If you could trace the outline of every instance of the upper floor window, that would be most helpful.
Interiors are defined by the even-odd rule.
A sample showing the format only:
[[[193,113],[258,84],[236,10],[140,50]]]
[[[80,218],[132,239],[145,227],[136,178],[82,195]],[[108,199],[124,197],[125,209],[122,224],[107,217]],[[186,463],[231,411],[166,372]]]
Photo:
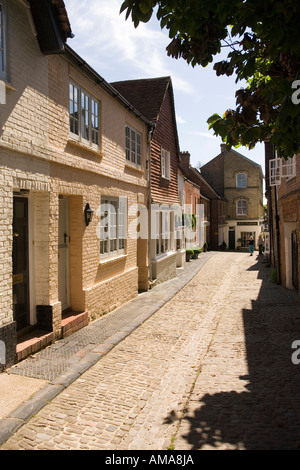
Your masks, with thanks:
[[[236,204],[236,212],[237,216],[246,216],[248,211],[247,201],[242,199],[240,200],[238,200]]]
[[[240,173],[236,175],[236,187],[239,188],[246,188],[247,186],[247,174],[243,173]]]
[[[70,124],[70,133],[78,139],[85,141],[95,146],[99,147],[100,143],[100,105],[98,100],[97,100],[86,91],[76,84],[71,82],[69,88],[69,102]]]
[[[170,179],[170,152],[166,150],[162,149],[161,150],[161,175],[163,178]]]
[[[5,2],[0,0],[0,79],[6,79],[6,30],[5,32],[6,26],[6,17],[5,6]]]
[[[140,166],[141,164],[141,134],[134,129],[130,126],[126,125],[125,129],[126,145],[126,160],[136,165]]]

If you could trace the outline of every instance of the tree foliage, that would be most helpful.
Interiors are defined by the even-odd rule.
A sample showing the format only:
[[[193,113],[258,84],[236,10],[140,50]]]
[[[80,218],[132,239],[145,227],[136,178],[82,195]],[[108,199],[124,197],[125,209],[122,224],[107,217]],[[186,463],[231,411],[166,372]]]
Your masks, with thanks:
[[[288,157],[300,151],[300,102],[298,89],[300,85],[300,51],[299,29],[300,19],[300,3],[296,0],[212,0],[125,0],[121,7],[121,12],[126,11],[126,19],[131,16],[136,28],[140,22],[148,22],[155,13],[161,27],[168,30],[171,41],[167,48],[167,55],[177,59],[182,58],[193,67],[199,65],[204,67],[216,60],[218,53],[227,48],[227,55],[225,60],[213,63],[217,75],[235,75],[236,83],[246,80],[246,86],[236,90],[236,109],[226,110],[223,116],[215,114],[208,119],[209,127],[227,143],[228,147],[244,145],[253,148],[257,142],[268,140],[273,143],[279,156]]]

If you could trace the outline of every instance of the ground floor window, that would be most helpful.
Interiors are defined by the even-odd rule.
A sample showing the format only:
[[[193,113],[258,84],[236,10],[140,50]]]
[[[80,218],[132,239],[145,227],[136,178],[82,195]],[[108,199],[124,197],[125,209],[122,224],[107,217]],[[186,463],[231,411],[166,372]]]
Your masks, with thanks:
[[[122,197],[116,198],[102,197],[101,200],[100,225],[100,254],[102,258],[124,254],[126,249],[127,227],[127,197]]]
[[[256,233],[254,232],[241,232],[241,246],[244,247],[248,247],[249,240],[251,236],[253,237],[254,241],[254,247],[256,243],[255,237]]]
[[[174,251],[174,212],[167,210],[163,210],[155,212],[155,224],[156,236],[155,234],[156,242],[156,255],[158,256],[167,252]]]

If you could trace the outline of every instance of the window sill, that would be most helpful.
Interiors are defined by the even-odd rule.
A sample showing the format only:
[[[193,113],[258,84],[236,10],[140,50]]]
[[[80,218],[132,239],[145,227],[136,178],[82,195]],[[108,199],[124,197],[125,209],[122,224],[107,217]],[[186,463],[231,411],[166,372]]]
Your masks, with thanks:
[[[129,162],[126,159],[125,167],[129,169],[134,170],[138,172],[143,173],[143,168],[141,166],[137,165],[134,164]]]
[[[100,260],[99,264],[101,265],[104,265],[112,263],[119,261],[124,260],[127,258],[127,254],[120,254],[122,255],[111,256],[113,257],[106,256],[108,257],[102,258],[100,256]]]
[[[158,262],[168,257],[170,257],[174,255],[176,255],[176,251],[175,251],[171,250],[173,251],[168,251],[168,252],[157,255],[156,256],[156,257],[152,259],[152,261],[157,262]]]
[[[1,80],[4,82],[5,86],[8,91],[16,91],[16,88],[11,85],[10,83],[5,80]]]
[[[81,140],[78,140],[72,137],[68,139],[68,144],[77,148],[88,151],[99,156],[100,157],[102,157],[102,154],[100,150],[100,147],[97,148],[96,146],[89,145]]]

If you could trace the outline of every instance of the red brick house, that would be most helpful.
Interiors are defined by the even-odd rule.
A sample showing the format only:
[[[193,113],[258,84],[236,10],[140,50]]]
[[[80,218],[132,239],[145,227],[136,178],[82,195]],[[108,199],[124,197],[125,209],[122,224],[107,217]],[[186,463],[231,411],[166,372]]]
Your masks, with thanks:
[[[270,244],[270,262],[276,269],[277,281],[287,288],[299,291],[300,280],[299,257],[299,233],[300,227],[299,223],[300,207],[300,154],[296,155],[292,158],[285,160],[277,157],[272,144],[266,141],[265,146],[266,178],[266,196],[268,203],[268,225]]]
[[[181,152],[180,167],[189,180],[198,185],[200,189],[200,205],[203,204],[204,208],[203,218],[204,216],[204,238],[203,242],[207,244],[209,248],[215,250],[219,249],[219,233],[221,232],[222,228],[226,226],[225,209],[226,204],[224,199],[206,180],[200,171],[190,165],[190,152]]]
[[[150,255],[149,270],[149,281],[159,283],[176,276],[176,270],[178,254],[176,239],[176,216],[173,210],[175,206],[180,208],[180,204],[178,192],[178,167],[180,156],[172,82],[170,77],[158,77],[160,78],[133,80],[112,83],[113,87],[119,92],[155,126],[151,136],[150,154],[148,163],[149,167],[149,197],[148,206],[151,210],[151,218],[149,218],[149,251]],[[180,250],[183,257],[185,251]]]

